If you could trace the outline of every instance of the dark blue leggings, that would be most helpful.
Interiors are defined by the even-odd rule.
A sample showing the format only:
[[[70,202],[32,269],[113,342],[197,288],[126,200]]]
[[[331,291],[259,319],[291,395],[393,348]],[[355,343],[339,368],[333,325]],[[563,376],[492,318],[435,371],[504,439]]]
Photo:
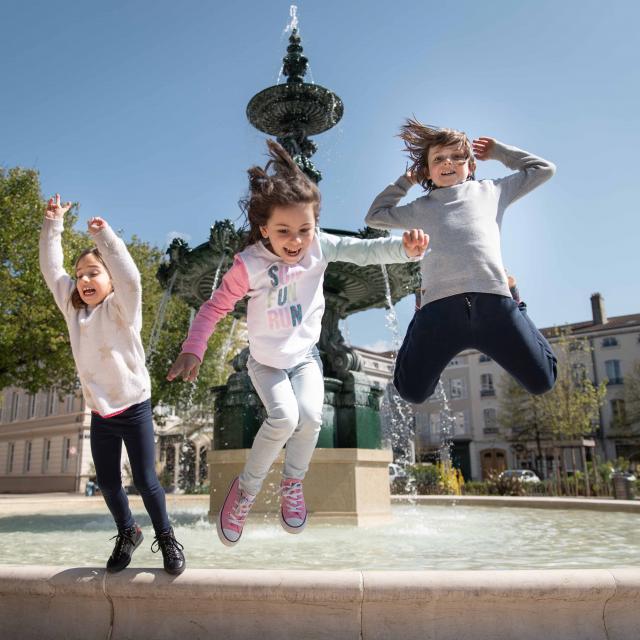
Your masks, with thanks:
[[[528,392],[538,395],[553,389],[557,375],[557,360],[548,342],[528,317],[524,303],[517,304],[511,297],[482,293],[466,293],[448,297],[426,304],[414,315],[397,357],[394,378],[394,383],[401,397],[412,403],[422,403],[433,394],[443,370],[458,353],[469,348],[480,351],[492,358],[521,384]]]
[[[166,507],[165,493],[158,480],[155,468],[155,450],[154,433],[150,399],[130,407],[122,413],[106,419],[92,412],[91,421],[91,449],[97,477],[97,482],[119,530],[133,526],[135,522],[130,510],[127,496],[122,486],[121,473],[121,454],[123,441],[127,450],[133,476],[133,483],[140,494],[157,534],[170,528]]]

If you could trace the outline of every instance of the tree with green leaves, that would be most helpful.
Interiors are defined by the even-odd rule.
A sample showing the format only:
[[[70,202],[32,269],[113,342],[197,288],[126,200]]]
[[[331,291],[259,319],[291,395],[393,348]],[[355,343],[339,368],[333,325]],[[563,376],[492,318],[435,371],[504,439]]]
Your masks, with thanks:
[[[637,425],[640,421],[640,361],[635,362],[632,370],[629,374],[625,376],[624,382],[625,418],[627,425]]]
[[[8,170],[0,169],[0,289],[3,293],[0,297],[0,388],[16,386],[34,393],[40,389],[55,386],[64,394],[77,388],[75,366],[71,355],[65,321],[43,279],[39,267],[39,235],[43,220],[45,204],[41,195],[38,172],[29,169],[13,168]],[[77,206],[67,213],[63,242],[65,249],[65,268],[72,270],[71,259],[89,244],[86,235],[74,231],[73,226],[77,219]]]
[[[182,342],[186,339],[191,317],[191,309],[182,299],[172,295],[167,304],[163,323],[153,353],[149,353],[150,349],[150,338],[164,292],[156,277],[163,255],[160,250],[134,236],[127,246],[140,271],[143,285],[143,317],[142,338],[147,354],[148,366],[152,382],[152,402],[154,406],[161,401],[165,404],[181,407],[211,402],[210,393],[211,387],[224,383],[230,372],[229,362],[221,362],[220,357],[227,351],[227,359],[236,353],[241,344],[237,334],[229,336],[233,320],[229,315],[219,323],[209,341],[208,350],[200,370],[197,382],[192,384],[179,381],[167,382],[166,377],[168,370],[179,354]]]
[[[77,378],[65,321],[44,281],[39,268],[39,235],[44,214],[45,202],[41,193],[38,172],[29,169],[13,168],[0,171],[0,311],[0,388],[15,386],[34,393],[41,389],[55,387],[62,395],[77,389]],[[187,304],[174,296],[169,301],[157,345],[149,366],[152,383],[152,402],[184,406],[189,402],[210,402],[209,389],[216,384],[222,384],[229,373],[228,363],[220,361],[220,355],[227,346],[232,318],[227,318],[219,324],[209,343],[209,351],[195,385],[166,381],[166,374],[187,334],[191,312]],[[127,246],[140,271],[143,291],[143,346],[148,346],[152,327],[164,292],[156,277],[163,255],[161,250],[133,236]],[[87,234],[74,230],[78,218],[76,205],[65,216],[63,246],[66,272],[73,274],[75,257],[92,243]],[[240,343],[233,339],[228,354],[233,355]]]
[[[507,439],[514,443],[536,440],[537,460],[541,462],[544,441],[563,441],[578,440],[593,433],[598,427],[599,410],[606,398],[606,381],[596,386],[587,374],[587,367],[591,348],[588,341],[573,336],[566,331],[558,330],[553,346],[558,360],[558,376],[553,390],[541,396],[534,396],[526,392],[511,377],[506,377],[502,387],[499,422]]]
[[[596,386],[586,373],[586,361],[590,358],[591,347],[586,340],[577,339],[565,331],[559,331],[553,348],[558,358],[558,376],[553,390],[540,397],[540,408],[545,428],[555,439],[575,439],[592,434],[597,428],[600,408],[605,401],[607,386],[605,380]]]
[[[542,432],[540,405],[540,397],[528,393],[512,376],[505,374],[500,381],[499,388],[500,405],[497,417],[500,433],[509,441],[516,446],[526,442],[536,442],[536,471],[540,477],[543,477],[543,459],[542,438],[546,436]]]

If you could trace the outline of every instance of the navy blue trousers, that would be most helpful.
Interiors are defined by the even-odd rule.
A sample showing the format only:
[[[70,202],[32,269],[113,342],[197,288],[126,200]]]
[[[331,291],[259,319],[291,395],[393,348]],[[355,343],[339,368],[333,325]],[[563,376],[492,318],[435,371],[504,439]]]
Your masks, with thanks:
[[[157,534],[170,528],[166,507],[165,492],[159,482],[155,469],[155,450],[154,433],[150,399],[130,407],[120,414],[106,418],[92,412],[90,438],[92,455],[96,471],[98,485],[119,530],[131,527],[135,522],[130,510],[127,496],[122,486],[121,471],[121,461],[122,443],[126,447],[131,467],[134,485],[140,494]]]
[[[542,394],[553,388],[557,375],[557,360],[548,342],[528,317],[525,303],[518,304],[511,297],[482,293],[466,293],[443,298],[427,304],[415,313],[397,357],[394,378],[394,383],[401,397],[412,403],[422,403],[433,394],[443,370],[456,355],[466,349],[477,349],[492,358],[532,394]]]

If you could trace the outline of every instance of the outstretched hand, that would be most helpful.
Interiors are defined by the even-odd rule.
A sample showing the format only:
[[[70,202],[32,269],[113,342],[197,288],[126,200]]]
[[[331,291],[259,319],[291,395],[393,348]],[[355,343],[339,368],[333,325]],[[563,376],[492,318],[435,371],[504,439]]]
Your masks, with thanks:
[[[182,379],[188,382],[193,382],[197,380],[201,362],[198,357],[190,353],[181,353],[176,360],[170,369],[167,375],[167,380],[172,381],[177,377],[182,377]]]
[[[413,230],[403,232],[403,243],[406,255],[409,257],[415,257],[422,256],[427,248],[429,243],[429,236],[421,229],[411,229]]]
[[[108,226],[107,222],[103,219],[99,217],[91,217],[87,223],[88,227],[88,231],[91,235],[95,235]]]
[[[60,219],[64,219],[64,216],[71,207],[73,203],[67,202],[61,205],[60,195],[56,193],[55,197],[51,197],[48,202],[45,211],[45,217],[53,220]]]
[[[486,137],[479,137],[481,138],[474,139],[472,143],[473,151],[475,158],[479,160],[486,160],[490,159],[496,142],[494,138]]]
[[[404,175],[407,180],[413,185],[417,184],[418,180],[418,178],[415,171],[414,171],[407,169]]]

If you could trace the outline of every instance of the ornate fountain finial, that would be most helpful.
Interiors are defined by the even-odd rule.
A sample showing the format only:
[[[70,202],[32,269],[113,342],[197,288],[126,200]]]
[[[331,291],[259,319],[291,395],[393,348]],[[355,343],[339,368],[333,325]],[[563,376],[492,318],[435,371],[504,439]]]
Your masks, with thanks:
[[[308,67],[308,60],[303,54],[303,49],[300,43],[301,39],[296,28],[294,28],[289,38],[289,45],[287,48],[287,54],[283,59],[283,74],[288,78],[287,83],[302,83]]]
[[[343,104],[339,97],[331,91],[319,85],[303,82],[308,66],[308,60],[303,54],[300,35],[296,26],[292,25],[287,54],[283,59],[283,73],[288,78],[286,83],[270,87],[255,95],[250,101],[247,107],[247,116],[252,125],[265,133],[275,136],[277,140],[287,151],[305,174],[317,183],[321,178],[321,174],[309,159],[317,149],[316,144],[307,137],[318,134],[332,128],[343,116]],[[292,15],[295,20],[297,26],[297,15]]]

